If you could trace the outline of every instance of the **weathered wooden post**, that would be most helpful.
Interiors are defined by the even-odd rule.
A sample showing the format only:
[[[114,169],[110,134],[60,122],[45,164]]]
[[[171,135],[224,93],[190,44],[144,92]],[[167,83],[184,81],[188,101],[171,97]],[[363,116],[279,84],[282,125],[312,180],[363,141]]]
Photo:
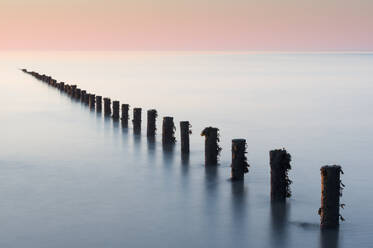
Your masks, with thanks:
[[[335,165],[330,166],[329,165],[321,167],[321,207],[319,210],[320,220],[321,224],[321,228],[337,228],[339,225],[339,219],[343,220],[339,212],[340,208],[344,206],[343,204],[340,204],[340,197],[342,194],[342,190],[344,186],[340,179],[340,174],[343,173],[341,166]]]
[[[124,127],[128,127],[129,114],[129,110],[130,106],[129,104],[122,104],[121,107],[121,114],[122,126]]]
[[[175,134],[175,130],[176,128],[174,124],[173,117],[171,117],[167,116],[163,118],[162,131],[162,143],[166,145],[174,144],[176,141]]]
[[[269,152],[270,158],[271,180],[271,200],[276,201],[284,201],[291,196],[290,184],[292,183],[288,176],[288,172],[291,168],[290,161],[291,163],[291,155],[284,149],[276,149]]]
[[[64,88],[64,82],[60,82],[59,87],[59,88],[62,92]]]
[[[102,108],[102,96],[96,96],[96,108],[97,112],[101,112]]]
[[[218,157],[220,153],[221,149],[221,147],[217,144],[220,140],[219,135],[219,129],[217,128],[211,127],[207,127],[201,132],[201,136],[205,136],[205,164],[208,165],[217,165],[218,163]]]
[[[81,89],[80,88],[76,88],[74,96],[76,99],[80,99],[81,91]]]
[[[69,94],[72,98],[73,97],[75,93],[75,89],[78,87],[75,85],[71,85]]]
[[[115,120],[119,120],[119,114],[120,102],[118,101],[113,101],[113,113],[112,118]]]
[[[134,131],[137,132],[141,131],[141,115],[142,109],[140,108],[134,108],[133,111],[133,121],[132,119]]]
[[[81,102],[84,102],[84,100],[86,96],[87,93],[86,90],[82,90],[81,93],[81,99],[80,97]]]
[[[156,134],[156,119],[158,115],[157,114],[157,110],[153,109],[147,111],[147,136],[150,137],[154,137]]]
[[[84,103],[87,105],[89,105],[89,99],[91,94],[89,93],[88,92],[85,96]]]
[[[189,141],[190,137],[189,137],[192,132],[191,129],[190,131],[191,126],[189,122],[190,121],[181,121],[180,124],[180,129],[181,147],[181,152],[184,153],[189,153],[190,151],[190,146]]]
[[[95,108],[95,94],[89,94],[89,107],[93,109]]]
[[[233,139],[232,142],[232,157],[231,172],[231,176],[233,180],[243,180],[244,178],[244,174],[248,172],[249,170],[248,171],[249,164],[247,163],[246,150],[246,140],[244,139]]]
[[[104,115],[106,116],[110,116],[111,112],[111,102],[110,98],[106,98],[102,99],[104,100]]]

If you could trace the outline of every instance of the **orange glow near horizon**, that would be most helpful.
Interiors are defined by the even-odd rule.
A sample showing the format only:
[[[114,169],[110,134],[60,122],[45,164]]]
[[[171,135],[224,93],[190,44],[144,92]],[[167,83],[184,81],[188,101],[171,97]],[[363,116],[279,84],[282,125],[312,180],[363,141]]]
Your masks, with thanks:
[[[252,0],[223,0],[211,1],[181,0],[177,1],[161,0],[154,2],[143,0],[109,0],[103,1],[95,0],[55,1],[37,0],[0,0],[0,50],[7,50],[286,50],[290,51],[299,50],[373,50],[373,1],[367,0],[350,1],[346,0],[303,0],[299,1],[291,0],[280,1],[276,0],[264,0],[259,2]]]

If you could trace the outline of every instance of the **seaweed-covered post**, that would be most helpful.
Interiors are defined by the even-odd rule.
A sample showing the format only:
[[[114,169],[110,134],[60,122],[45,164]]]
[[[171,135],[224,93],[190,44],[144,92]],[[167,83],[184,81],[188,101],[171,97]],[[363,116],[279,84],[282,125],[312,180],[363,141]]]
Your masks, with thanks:
[[[156,119],[158,115],[157,114],[157,110],[153,109],[147,111],[147,136],[150,137],[154,137],[156,133]]]
[[[121,118],[123,126],[127,127],[128,126],[129,114],[129,106],[130,108],[129,104],[122,104],[121,109]]]
[[[246,150],[246,140],[244,139],[233,139],[232,142],[232,157],[231,172],[231,176],[233,180],[240,180],[244,179],[244,174],[248,172],[248,170],[249,164],[247,163]]]
[[[95,95],[93,94],[89,94],[89,107],[93,109],[95,108]]]
[[[291,163],[291,155],[284,149],[276,149],[269,152],[270,157],[271,179],[271,200],[278,201],[284,201],[291,196],[290,184],[292,183],[288,176],[288,172],[291,168],[290,161]]]
[[[181,152],[186,154],[189,153],[190,150],[189,137],[192,132],[191,129],[190,131],[191,126],[189,122],[190,121],[181,121],[180,124],[180,129],[181,147]]]
[[[176,142],[175,133],[175,129],[176,129],[174,124],[173,117],[168,117],[168,116],[163,118],[162,131],[162,143],[166,145],[170,144],[174,144]]]
[[[111,114],[111,102],[110,98],[106,98],[102,99],[104,100],[104,115],[108,116],[109,115]]]
[[[341,216],[339,212],[340,208],[344,206],[344,204],[340,204],[340,197],[342,194],[342,190],[344,186],[340,179],[340,174],[343,173],[341,166],[335,165],[329,165],[321,167],[321,207],[319,210],[320,220],[321,224],[321,228],[337,228],[339,225],[339,219],[344,220]]]
[[[142,109],[140,108],[134,108],[133,111],[133,118],[132,123],[133,121],[133,127],[135,132],[139,132],[141,129],[141,117]]]
[[[205,136],[205,164],[208,165],[216,165],[218,162],[218,157],[220,153],[221,149],[221,147],[217,144],[220,140],[219,135],[219,129],[217,128],[211,127],[207,127],[201,132],[201,136]]]
[[[101,112],[102,108],[102,96],[96,96],[96,110],[99,112]]]
[[[119,120],[119,114],[120,102],[118,101],[113,101],[113,113],[112,118],[115,120]]]

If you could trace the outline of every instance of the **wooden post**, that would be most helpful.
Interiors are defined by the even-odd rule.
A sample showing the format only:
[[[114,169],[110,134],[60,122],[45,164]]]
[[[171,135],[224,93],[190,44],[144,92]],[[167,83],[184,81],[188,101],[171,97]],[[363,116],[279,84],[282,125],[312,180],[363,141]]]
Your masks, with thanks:
[[[104,115],[109,116],[110,116],[111,112],[111,102],[110,98],[106,98],[102,99],[104,100]]]
[[[89,94],[89,107],[93,109],[95,108],[95,94]]]
[[[97,112],[101,112],[102,108],[102,96],[96,96],[96,108]]]
[[[290,184],[292,183],[288,176],[288,172],[291,168],[290,161],[291,163],[291,155],[284,149],[276,149],[278,150],[273,150],[269,152],[270,158],[271,180],[271,200],[276,201],[284,201],[291,196]]]
[[[118,101],[113,101],[113,113],[112,118],[115,120],[119,120],[119,114],[120,102]]]
[[[328,166],[329,165],[321,167],[321,207],[319,210],[320,220],[321,224],[321,228],[336,228],[339,226],[339,222],[340,216],[343,221],[343,219],[339,214],[340,206],[340,197],[342,194],[343,185],[340,179],[340,174],[343,173],[341,166],[336,165]]]
[[[81,99],[80,97],[81,102],[84,102],[85,97],[86,93],[87,95],[86,90],[82,90],[81,93]]]
[[[75,94],[75,89],[78,87],[75,85],[71,85],[69,93],[69,94],[72,98]]]
[[[156,119],[158,115],[157,114],[157,110],[153,109],[147,111],[147,136],[150,137],[154,137],[156,134]]]
[[[232,157],[231,172],[231,176],[233,180],[243,180],[244,178],[244,174],[248,172],[249,170],[248,171],[249,164],[247,163],[246,150],[246,140],[244,139],[233,139],[232,142]]]
[[[205,136],[205,164],[208,165],[217,165],[218,161],[218,157],[220,153],[221,149],[218,143],[220,141],[219,136],[219,129],[217,128],[211,127],[207,127],[201,132],[201,136]]]
[[[190,129],[191,125],[190,125],[189,121],[181,121],[180,124],[180,129],[181,147],[181,152],[186,154],[190,152],[190,146],[189,137],[191,133],[192,133]]]
[[[121,116],[122,124],[124,127],[128,127],[129,113],[129,106],[130,108],[129,104],[122,104],[121,112]]]
[[[80,99],[81,93],[81,89],[80,88],[76,88],[74,96],[76,99]]]
[[[141,115],[142,109],[140,108],[134,108],[133,111],[133,118],[132,123],[133,121],[133,127],[135,132],[139,132],[141,129]]]
[[[176,142],[175,133],[175,129],[176,129],[174,124],[173,117],[172,117],[167,116],[163,118],[162,131],[162,143],[167,145],[169,144],[173,144]]]
[[[60,84],[59,88],[62,92],[64,88],[64,82],[60,82],[59,86]]]

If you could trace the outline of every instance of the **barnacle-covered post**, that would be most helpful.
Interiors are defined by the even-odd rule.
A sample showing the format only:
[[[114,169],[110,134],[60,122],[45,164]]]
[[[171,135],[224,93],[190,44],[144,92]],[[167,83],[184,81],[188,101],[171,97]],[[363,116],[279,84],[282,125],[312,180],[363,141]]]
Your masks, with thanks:
[[[113,114],[112,116],[114,120],[119,120],[119,114],[120,102],[118,101],[113,101]]]
[[[207,127],[201,132],[201,136],[205,136],[205,164],[208,165],[216,165],[218,162],[218,157],[220,153],[221,149],[221,148],[218,144],[219,140],[220,142],[219,135],[219,129],[217,128],[211,127]]]
[[[122,124],[124,127],[128,127],[129,113],[129,106],[130,108],[129,104],[122,104],[121,112],[121,116]]]
[[[289,178],[288,173],[291,168],[290,164],[291,158],[290,154],[284,149],[276,149],[278,150],[273,150],[269,152],[269,157],[271,169],[271,200],[276,201],[284,201],[291,196],[291,192],[290,187],[291,181]]]
[[[156,133],[156,119],[158,115],[157,114],[157,110],[153,109],[147,111],[147,136],[150,137],[154,137]]]
[[[89,94],[89,107],[93,109],[95,108],[95,94]]]
[[[109,116],[110,116],[111,112],[111,102],[110,98],[106,98],[102,99],[104,100],[104,115]]]
[[[140,132],[141,130],[141,120],[142,108],[134,108],[133,111],[133,118],[132,123],[133,121],[133,127],[135,132]]]
[[[339,226],[339,219],[343,219],[340,215],[339,211],[340,209],[340,198],[342,191],[342,187],[344,186],[341,182],[340,178],[340,174],[343,173],[341,166],[335,165],[329,165],[321,167],[321,207],[319,210],[320,220],[321,224],[321,228],[335,228]]]
[[[190,125],[189,121],[181,121],[180,124],[180,129],[181,147],[181,152],[186,154],[189,153],[190,149],[189,139],[190,134],[192,133],[190,129],[191,125]]]
[[[97,112],[101,112],[102,108],[102,96],[96,96],[96,110]]]
[[[231,176],[233,180],[240,180],[244,179],[244,174],[248,172],[248,170],[249,164],[247,163],[246,150],[246,140],[244,139],[233,139],[232,142],[232,157],[231,172]]]
[[[174,124],[173,117],[171,117],[167,116],[163,118],[162,129],[162,143],[165,145],[174,144],[176,140],[175,135],[175,129],[176,129]]]

